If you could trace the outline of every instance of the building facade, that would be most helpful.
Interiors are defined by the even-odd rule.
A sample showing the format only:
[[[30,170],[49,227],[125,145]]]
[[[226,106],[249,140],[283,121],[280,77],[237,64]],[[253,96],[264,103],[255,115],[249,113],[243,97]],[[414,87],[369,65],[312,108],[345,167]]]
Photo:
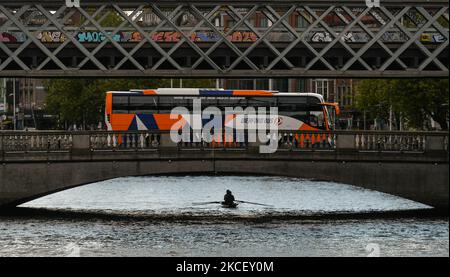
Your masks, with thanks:
[[[42,79],[18,78],[1,79],[1,94],[0,99],[2,103],[0,106],[0,114],[2,117],[1,125],[3,129],[15,129],[19,130],[26,129],[41,129],[46,127],[44,123],[43,127],[38,125],[45,122],[44,118],[50,117],[44,114],[46,93]]]

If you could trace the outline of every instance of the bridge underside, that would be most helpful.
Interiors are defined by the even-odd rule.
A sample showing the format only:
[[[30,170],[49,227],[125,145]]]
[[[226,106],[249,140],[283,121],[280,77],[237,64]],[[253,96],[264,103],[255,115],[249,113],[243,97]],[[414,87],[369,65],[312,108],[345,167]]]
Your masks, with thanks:
[[[229,159],[182,159],[156,158],[155,159],[137,160],[84,161],[38,162],[21,162],[4,164],[0,169],[1,187],[0,206],[15,206],[39,197],[63,190],[86,184],[119,177],[164,174],[234,174],[239,173],[289,176],[339,182],[391,194],[409,199],[432,206],[437,209],[448,212],[448,163],[414,162],[373,162],[361,160],[345,161],[294,159]]]
[[[382,1],[381,7],[367,7],[364,0],[327,1],[279,0],[253,1],[179,1],[166,0],[149,3],[149,1],[104,1],[82,0],[80,8],[64,6],[65,1],[1,1],[0,6],[0,76],[19,77],[180,77],[190,78],[293,77],[375,78],[380,77],[448,77],[449,10],[447,1],[438,0],[424,1]]]

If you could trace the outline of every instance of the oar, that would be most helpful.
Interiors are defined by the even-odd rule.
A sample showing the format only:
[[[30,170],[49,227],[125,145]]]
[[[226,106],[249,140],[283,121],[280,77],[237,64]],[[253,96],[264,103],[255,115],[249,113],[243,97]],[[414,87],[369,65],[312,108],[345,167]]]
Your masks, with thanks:
[[[237,202],[250,204],[257,205],[266,206],[273,207],[273,205],[264,204],[260,203],[251,202],[238,200],[234,200]]]
[[[191,204],[195,205],[199,205],[214,204],[220,204],[223,202],[219,201],[212,201],[210,202],[196,202]]]

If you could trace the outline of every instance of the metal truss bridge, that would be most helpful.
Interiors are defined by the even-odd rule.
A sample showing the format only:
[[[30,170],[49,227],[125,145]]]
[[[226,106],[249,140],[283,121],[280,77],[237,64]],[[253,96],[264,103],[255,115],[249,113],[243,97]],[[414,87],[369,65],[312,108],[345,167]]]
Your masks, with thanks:
[[[287,0],[233,1],[217,0],[170,0],[156,1],[134,0],[128,1],[80,0],[80,7],[66,4],[74,1],[68,0],[12,1],[0,1],[0,77],[172,77],[195,78],[240,78],[245,77],[278,78],[325,77],[348,78],[415,77],[448,77],[449,5],[447,0],[398,0],[380,1],[379,5],[368,5],[366,0]]]

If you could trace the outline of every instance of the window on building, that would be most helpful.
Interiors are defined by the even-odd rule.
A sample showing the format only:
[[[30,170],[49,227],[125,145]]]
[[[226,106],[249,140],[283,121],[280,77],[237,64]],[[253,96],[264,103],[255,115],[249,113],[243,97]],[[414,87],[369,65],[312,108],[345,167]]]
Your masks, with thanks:
[[[253,90],[255,81],[254,79],[244,79],[238,80],[236,79],[226,80],[226,89],[235,90]]]
[[[256,16],[251,17],[248,21],[249,22],[251,26],[258,27],[257,24]]]
[[[237,89],[248,90],[253,90],[254,88],[254,80],[252,79],[243,79],[245,80],[240,80],[239,88]]]
[[[268,90],[269,88],[269,80],[267,79],[256,79],[255,82],[256,84],[256,88],[254,89],[261,90]]]
[[[324,97],[325,101],[329,101],[329,81],[326,79],[319,79],[314,81],[315,83],[315,93],[321,94]]]
[[[295,19],[295,26],[293,27],[298,28],[305,28],[307,26],[307,22],[304,17],[299,14],[296,14]]]
[[[289,92],[288,79],[273,79],[273,90],[275,90],[281,92]]]
[[[345,87],[339,86],[337,88],[337,95],[336,99],[338,102],[340,106],[341,106],[345,105],[344,101],[345,97]]]
[[[230,27],[233,27],[237,23],[234,18],[229,16],[225,16],[224,19],[224,24],[225,22],[224,27],[232,28]]]
[[[353,100],[351,88],[350,87],[346,87],[346,91],[347,105],[349,106],[353,104]]]
[[[352,104],[352,100],[351,89],[349,86],[341,86],[337,87],[337,99],[340,105],[343,106],[348,106]]]
[[[293,80],[294,82],[294,92],[306,92],[306,80],[304,79],[297,79]]]
[[[268,18],[267,18],[263,16],[261,16],[259,22],[259,27],[266,28],[269,26],[269,22]]]
[[[237,80],[226,80],[226,87],[224,88],[228,89],[232,89],[230,90],[237,89],[238,89],[239,85],[239,81]]]

